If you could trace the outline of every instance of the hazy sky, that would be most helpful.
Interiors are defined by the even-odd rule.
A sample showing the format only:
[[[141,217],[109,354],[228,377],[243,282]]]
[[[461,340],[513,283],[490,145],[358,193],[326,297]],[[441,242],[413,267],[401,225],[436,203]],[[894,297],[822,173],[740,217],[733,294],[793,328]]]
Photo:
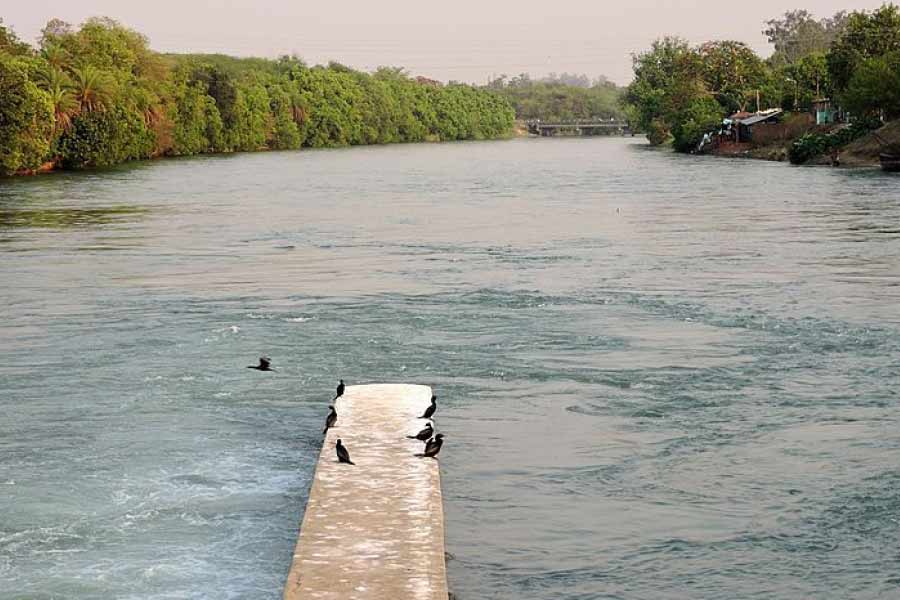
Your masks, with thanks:
[[[630,53],[644,49],[657,37],[674,33],[696,43],[712,39],[741,39],[766,55],[770,50],[761,31],[765,20],[779,15],[789,8],[807,8],[818,16],[828,16],[841,9],[872,9],[882,4],[881,0],[801,0],[785,3],[781,0],[758,0],[754,3],[727,3],[720,0],[541,0],[450,0],[439,2],[424,0],[155,0],[151,2],[126,0],[0,0],[0,16],[24,39],[33,42],[42,26],[53,16],[76,24],[91,16],[110,16],[147,35],[153,48],[162,51],[216,52],[273,57],[285,53],[296,53],[312,64],[334,60],[366,70],[382,65],[403,66],[415,73],[441,80],[454,80],[482,83],[493,74],[528,72],[537,77],[552,71],[584,73],[592,77],[603,74],[622,84],[631,80]]]

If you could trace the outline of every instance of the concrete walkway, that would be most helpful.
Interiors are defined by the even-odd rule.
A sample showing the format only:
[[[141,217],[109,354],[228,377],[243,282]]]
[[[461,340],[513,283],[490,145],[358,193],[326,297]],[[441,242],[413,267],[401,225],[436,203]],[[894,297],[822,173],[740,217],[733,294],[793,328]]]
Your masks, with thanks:
[[[424,443],[404,437],[417,433],[428,421],[418,418],[430,403],[431,389],[427,386],[380,384],[347,387],[344,396],[337,401],[338,423],[327,434],[319,460],[284,593],[285,600],[341,600],[364,599],[395,600],[448,600],[445,564],[443,512],[438,460],[413,456],[423,451]],[[356,465],[338,464],[334,448],[337,438],[341,438]],[[322,404],[323,427],[328,405]]]

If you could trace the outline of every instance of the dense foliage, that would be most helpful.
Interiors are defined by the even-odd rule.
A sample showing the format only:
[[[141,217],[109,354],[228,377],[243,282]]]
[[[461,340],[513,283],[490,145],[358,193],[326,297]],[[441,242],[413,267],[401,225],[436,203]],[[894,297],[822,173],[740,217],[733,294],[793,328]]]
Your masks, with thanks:
[[[501,76],[490,81],[487,88],[495,91],[512,105],[518,119],[565,120],[598,118],[623,118],[624,114],[621,104],[621,90],[613,83],[602,78],[592,82],[585,76],[564,73],[560,75],[552,74],[545,78],[534,80],[526,73],[510,78]]]
[[[629,117],[636,126],[646,131],[652,143],[661,144],[671,139],[676,150],[693,151],[705,133],[714,130],[725,116],[740,111],[772,107],[808,111],[817,99],[829,96],[855,117],[892,119],[900,116],[900,9],[892,4],[887,4],[871,12],[838,13],[830,18],[816,20],[805,10],[788,11],[782,18],[767,21],[765,33],[776,50],[769,59],[763,60],[743,43],[732,41],[709,42],[695,46],[677,38],[664,38],[656,41],[649,50],[634,57],[634,79],[625,96]],[[807,141],[800,147],[812,149],[822,144]],[[797,157],[804,155],[806,150],[796,150]]]
[[[711,42],[695,47],[678,38],[664,38],[655,42],[649,51],[634,57],[635,81],[629,86],[626,97],[631,118],[638,127],[650,133],[649,138],[654,143],[664,143],[671,135],[676,150],[689,151],[695,147],[705,133],[717,126],[725,115],[738,110],[745,110],[759,98],[768,101],[770,96],[777,95],[768,83],[766,66],[746,44],[733,41]]]
[[[162,55],[151,51],[144,36],[106,18],[94,18],[76,29],[57,19],[45,26],[37,49],[24,44],[0,21],[0,175],[36,169],[46,164],[69,168],[109,165],[153,156],[384,143],[496,138],[510,133],[515,113],[500,94],[460,84],[443,85],[435,81],[410,78],[400,69],[382,68],[370,75],[338,64],[309,67],[293,56],[277,60],[239,59],[217,55]]]
[[[827,57],[828,70],[836,97],[851,110],[861,113],[873,114],[883,111],[889,118],[900,116],[900,70],[900,8],[890,3],[870,13],[857,12],[850,15],[843,33],[834,43]]]

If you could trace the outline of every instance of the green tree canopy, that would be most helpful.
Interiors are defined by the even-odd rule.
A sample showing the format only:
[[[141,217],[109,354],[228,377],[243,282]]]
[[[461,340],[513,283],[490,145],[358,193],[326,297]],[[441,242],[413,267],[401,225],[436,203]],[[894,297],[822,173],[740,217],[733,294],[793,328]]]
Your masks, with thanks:
[[[706,73],[699,55],[686,41],[679,38],[667,37],[655,41],[649,50],[633,57],[634,80],[627,90],[626,101],[631,108],[631,114],[638,128],[648,131],[652,142],[663,143],[677,124],[681,115],[702,99],[710,96],[705,79]]]
[[[43,163],[49,152],[53,119],[50,98],[31,81],[28,74],[28,66],[23,60],[0,52],[0,172],[10,173],[23,169],[35,169]]]
[[[882,112],[887,119],[900,118],[900,51],[892,51],[878,56],[864,59],[856,69],[843,95],[844,107],[857,114],[878,116]]]
[[[749,106],[754,106],[756,94],[765,86],[768,74],[765,64],[746,44],[734,41],[721,41],[702,44],[697,50],[702,66],[702,73],[707,89],[717,100],[728,113],[745,109]]]
[[[814,100],[831,95],[831,83],[826,54],[822,52],[813,52],[780,69],[779,74],[784,80],[784,95],[783,106],[800,110],[809,110]]]
[[[883,56],[888,53],[900,50],[900,10],[895,4],[887,4],[871,12],[854,12],[847,19],[846,26],[832,46],[828,56],[828,68],[834,90],[839,96],[846,93],[856,72],[865,61]]]

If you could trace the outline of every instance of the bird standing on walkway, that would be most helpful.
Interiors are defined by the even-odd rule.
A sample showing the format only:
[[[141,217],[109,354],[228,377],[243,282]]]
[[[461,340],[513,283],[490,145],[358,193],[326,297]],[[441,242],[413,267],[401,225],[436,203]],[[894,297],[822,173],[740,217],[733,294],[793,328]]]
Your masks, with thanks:
[[[437,434],[433,439],[427,442],[424,453],[422,456],[426,457],[435,458],[441,449],[443,442],[443,434]]]
[[[325,427],[322,434],[325,434],[329,428],[334,427],[337,421],[337,414],[334,406],[329,406],[330,412],[327,417]]]
[[[418,433],[414,436],[407,436],[407,438],[412,439],[417,439],[426,443],[432,435],[434,430],[431,424],[432,423],[428,423],[425,428]]]
[[[429,407],[428,407],[420,418],[426,419],[430,419],[436,411],[436,395],[432,395],[431,399],[431,403]]]
[[[336,395],[333,400],[335,400],[339,398],[343,395],[345,390],[345,386],[343,380],[341,379],[336,389]]]
[[[246,367],[252,369],[262,371],[275,371],[271,366],[271,359],[268,357],[262,356],[264,357],[260,357],[258,365],[251,365]]]
[[[341,439],[338,439],[336,443],[336,451],[339,462],[348,464],[355,465],[355,463],[351,461],[349,453],[346,447],[343,446]]]

